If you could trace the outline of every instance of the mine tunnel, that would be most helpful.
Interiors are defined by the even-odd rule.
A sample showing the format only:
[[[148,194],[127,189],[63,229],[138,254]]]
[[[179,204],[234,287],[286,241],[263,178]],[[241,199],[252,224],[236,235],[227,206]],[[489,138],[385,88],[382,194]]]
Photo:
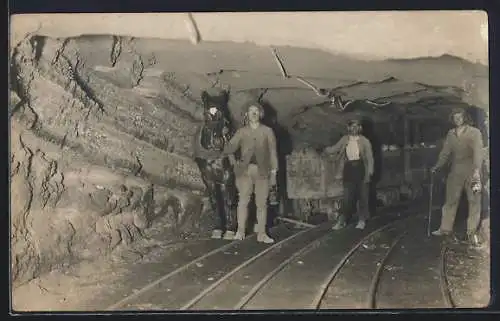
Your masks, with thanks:
[[[381,274],[379,306],[400,307],[409,302],[434,307],[445,305],[439,291],[440,241],[426,235],[427,215],[432,211],[432,229],[438,228],[444,197],[445,176],[435,175],[432,201],[429,205],[430,168],[434,165],[450,126],[450,111],[459,106],[466,110],[473,125],[482,131],[485,160],[488,156],[487,104],[477,92],[487,87],[488,67],[448,55],[433,58],[369,61],[358,60],[320,50],[285,46],[270,48],[249,43],[203,42],[196,45],[184,40],[165,40],[103,35],[66,38],[31,36],[18,43],[11,55],[10,153],[11,205],[11,261],[14,307],[29,310],[52,306],[52,310],[121,310],[269,308],[303,308],[374,307],[361,304],[371,283],[363,278]],[[272,245],[256,244],[251,231],[244,241],[210,240],[214,213],[193,154],[194,135],[203,123],[202,91],[215,95],[226,91],[231,121],[237,129],[242,126],[242,108],[249,99],[261,103],[265,110],[263,122],[275,132],[279,159],[278,186],[275,203],[269,205],[268,231],[277,241]],[[337,218],[343,188],[322,152],[345,135],[347,120],[354,116],[362,119],[363,133],[373,145],[375,170],[370,189],[370,220],[365,231],[332,231],[329,227]],[[405,253],[389,257],[384,266],[410,265],[399,269],[378,271],[376,263],[389,249]],[[343,261],[348,249],[362,239],[358,249],[370,251],[363,261],[358,253]],[[461,232],[466,220],[467,203],[464,197],[456,224]],[[390,247],[401,231],[409,231],[401,241],[410,253],[397,246]],[[483,193],[483,222],[489,222],[487,193]],[[358,260],[358,265],[333,273],[339,261],[349,265]],[[395,224],[386,234],[370,234],[388,223]],[[474,290],[458,289],[454,295],[465,299]],[[444,254],[449,262],[464,253],[454,249],[456,255]],[[427,287],[420,285],[422,278],[431,281]],[[483,228],[486,242],[489,237],[489,227]],[[314,243],[307,253],[299,251]],[[408,215],[409,221],[395,223]],[[402,287],[394,279],[407,283]]]

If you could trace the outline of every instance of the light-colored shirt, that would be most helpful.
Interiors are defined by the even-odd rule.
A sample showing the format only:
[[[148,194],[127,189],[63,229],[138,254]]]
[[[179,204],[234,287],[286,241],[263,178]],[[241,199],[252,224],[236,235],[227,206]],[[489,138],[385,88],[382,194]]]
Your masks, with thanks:
[[[370,142],[367,138],[362,135],[359,135],[358,143],[359,151],[359,157],[363,162],[365,167],[365,171],[369,176],[373,175],[374,167],[374,162],[373,155],[372,146]],[[345,160],[347,160],[347,145],[349,142],[349,136],[345,135],[333,146],[327,147],[324,152],[331,155],[337,155],[336,160],[334,161],[338,162],[337,173],[341,173],[344,165]]]
[[[360,136],[349,136],[349,139],[346,148],[346,153],[347,159],[351,161],[360,159],[359,137]]]

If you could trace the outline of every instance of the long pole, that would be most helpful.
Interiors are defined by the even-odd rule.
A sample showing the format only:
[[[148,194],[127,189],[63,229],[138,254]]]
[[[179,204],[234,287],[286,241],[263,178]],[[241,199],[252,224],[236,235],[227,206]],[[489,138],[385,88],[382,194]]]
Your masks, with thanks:
[[[431,222],[432,212],[433,194],[433,184],[434,174],[431,170],[430,172],[430,176],[429,197],[429,206],[428,221],[427,232],[427,236],[430,237]]]

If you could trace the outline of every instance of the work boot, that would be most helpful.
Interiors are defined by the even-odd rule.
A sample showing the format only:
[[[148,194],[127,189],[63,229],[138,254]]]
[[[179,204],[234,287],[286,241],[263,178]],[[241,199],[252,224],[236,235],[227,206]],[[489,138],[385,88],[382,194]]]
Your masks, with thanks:
[[[234,236],[234,238],[232,239],[237,240],[244,240],[245,238],[245,233],[241,232],[238,231]]]
[[[340,220],[331,228],[334,230],[338,230],[343,229],[346,225],[347,224],[343,221],[340,221]]]
[[[360,229],[362,230],[364,229],[366,225],[365,221],[361,220],[357,223],[356,228],[356,229]]]
[[[451,231],[445,231],[441,229],[440,229],[433,231],[431,234],[435,236],[447,236],[451,234]]]
[[[226,231],[226,233],[224,235],[224,240],[234,240],[235,234],[235,232],[231,231]]]
[[[211,237],[213,239],[221,239],[222,235],[222,230],[216,229],[214,230],[213,231]]]
[[[445,240],[446,243],[455,245],[460,243],[460,242],[456,235],[452,233],[448,234],[447,233]]]
[[[276,242],[271,238],[265,233],[259,233],[257,236],[257,241],[260,242],[268,244]]]
[[[467,235],[465,242],[469,247],[474,248],[481,248],[482,246],[479,237],[476,233],[471,233]]]

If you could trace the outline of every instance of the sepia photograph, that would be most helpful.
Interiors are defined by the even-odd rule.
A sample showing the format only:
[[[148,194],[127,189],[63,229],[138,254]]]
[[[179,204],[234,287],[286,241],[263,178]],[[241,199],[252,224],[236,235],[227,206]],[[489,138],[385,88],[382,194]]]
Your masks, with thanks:
[[[485,11],[432,11],[95,13],[19,14],[10,16],[9,51],[10,294],[12,312],[86,312],[330,310],[435,309],[486,308],[490,303],[490,196],[488,17]]]

